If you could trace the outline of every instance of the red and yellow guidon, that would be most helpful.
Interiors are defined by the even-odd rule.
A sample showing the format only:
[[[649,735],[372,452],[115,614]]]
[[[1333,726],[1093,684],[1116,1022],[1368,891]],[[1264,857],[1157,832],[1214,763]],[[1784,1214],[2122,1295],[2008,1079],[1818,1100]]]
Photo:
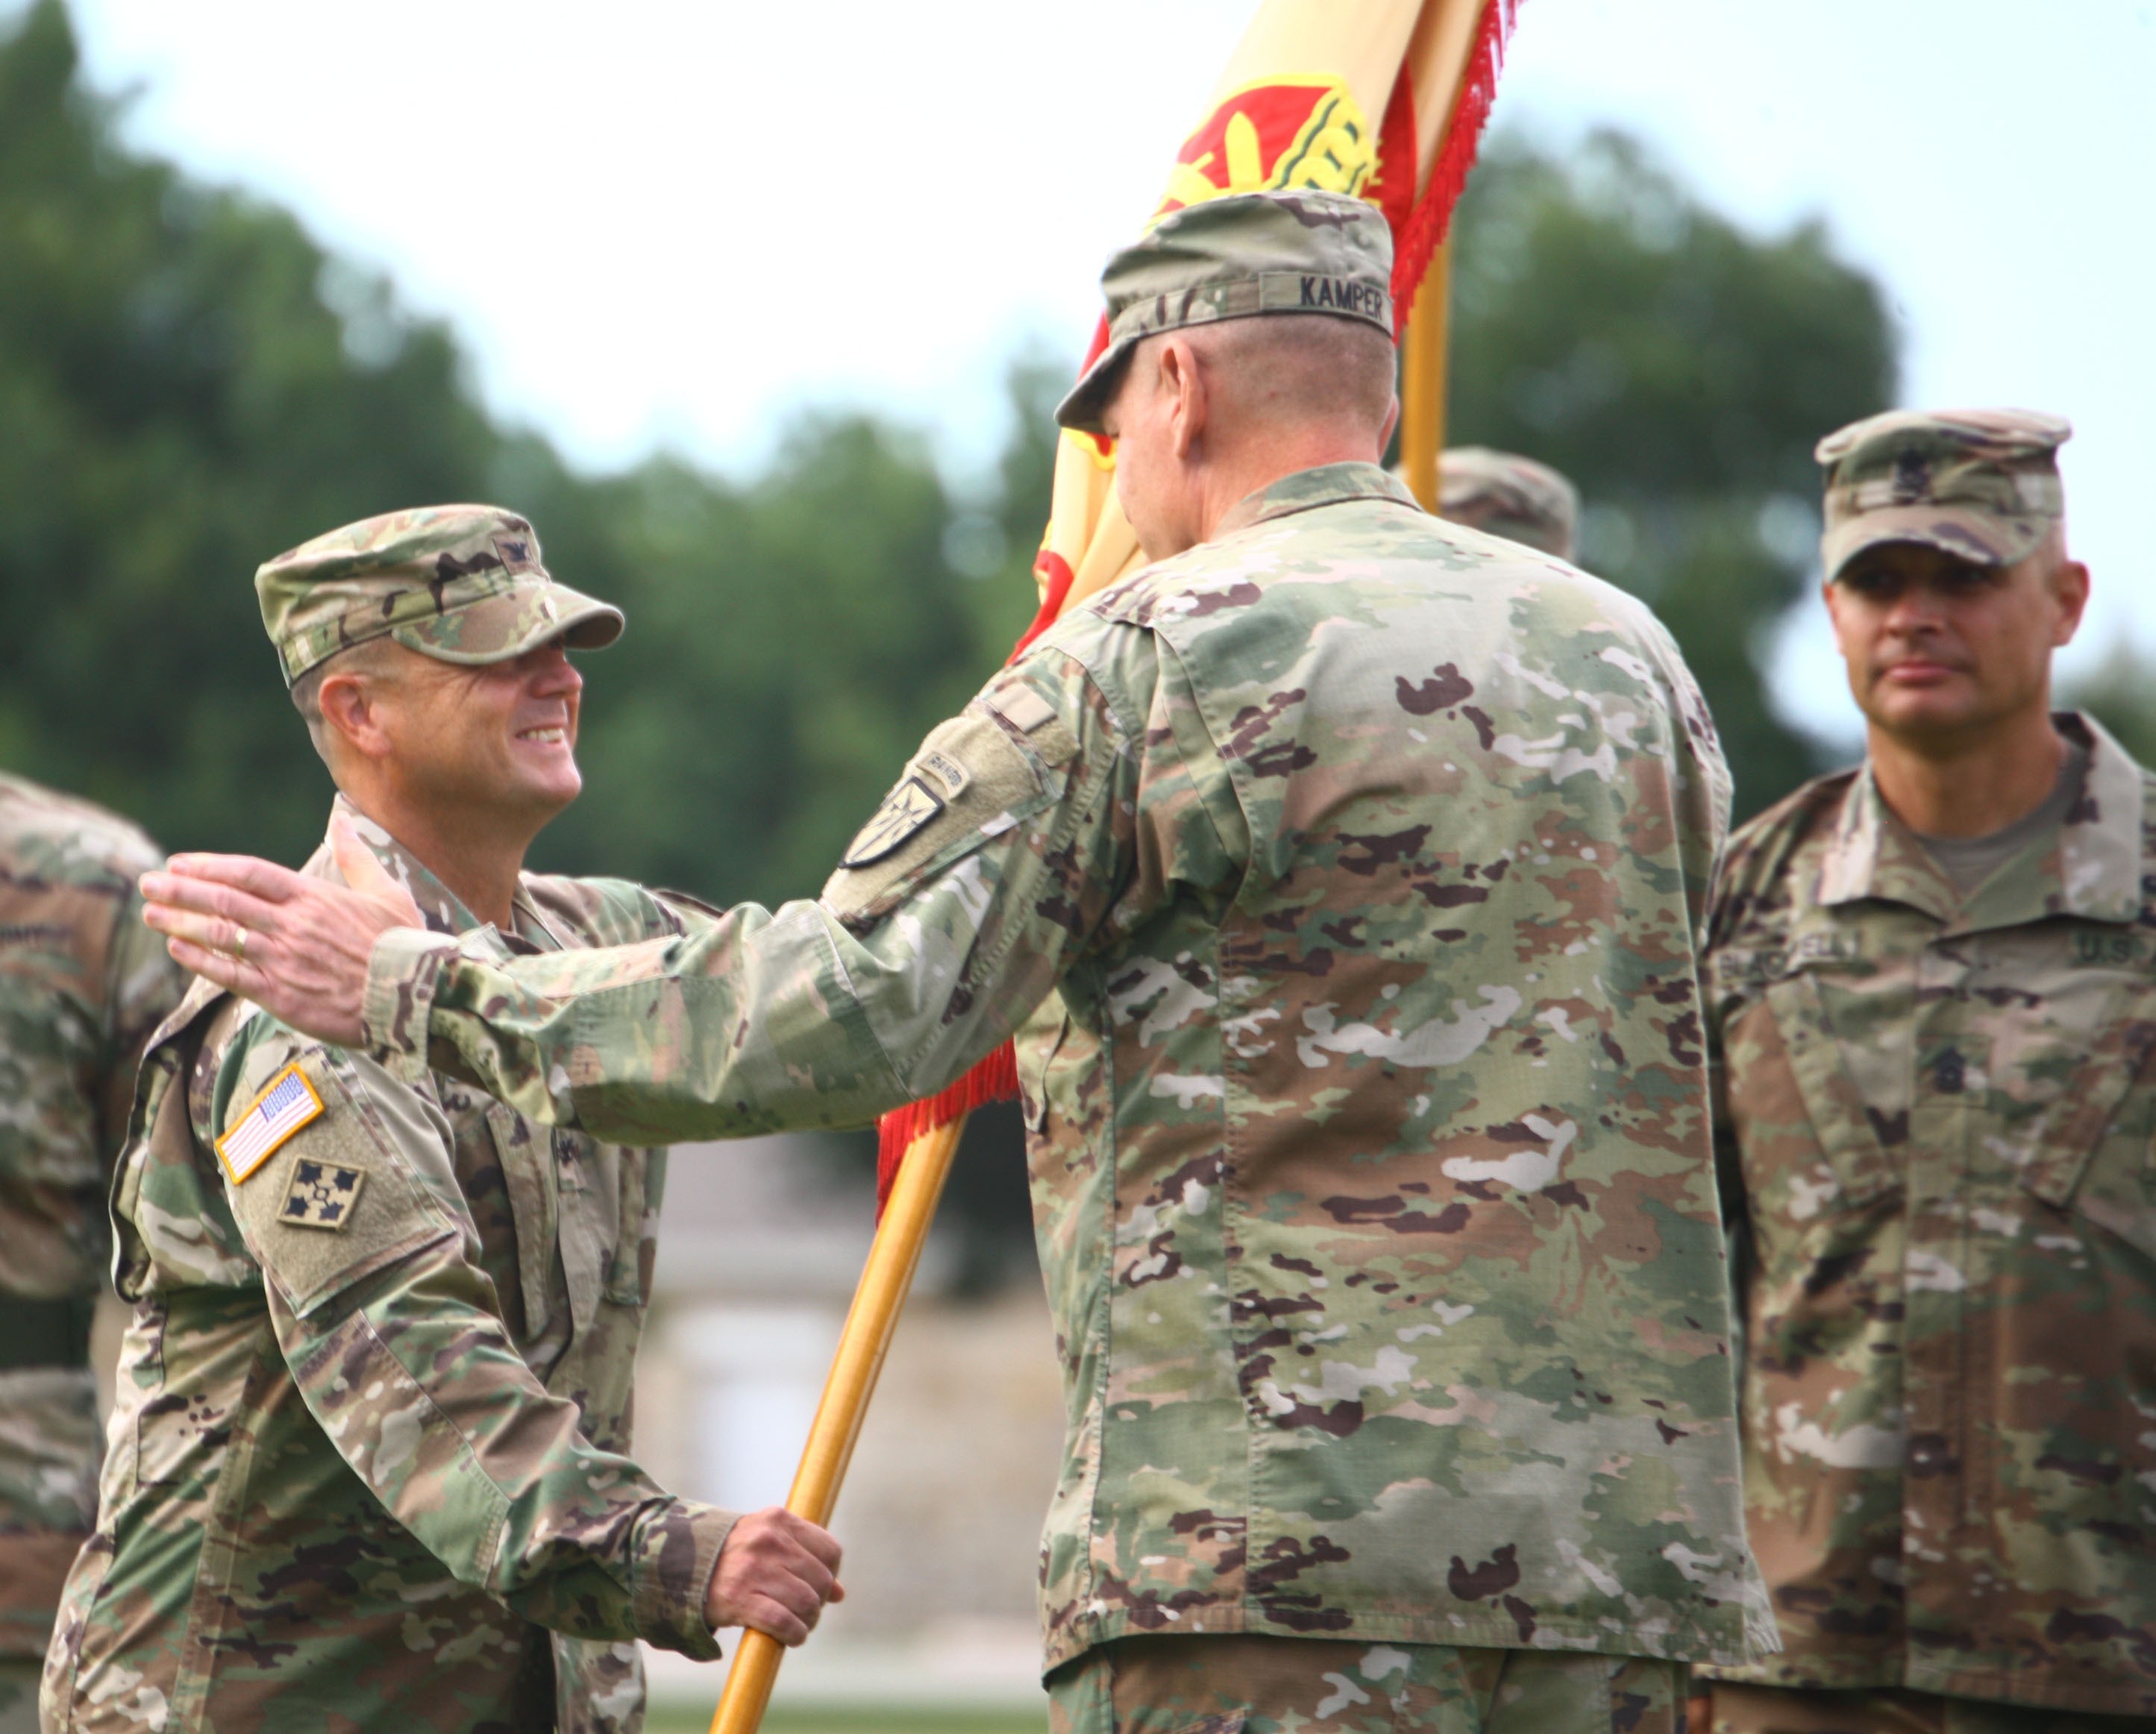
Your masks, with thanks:
[[[1309,74],[1271,80],[1246,86],[1227,97],[1182,146],[1153,221],[1182,208],[1226,194],[1288,187],[1306,187],[1355,196],[1362,195],[1377,168],[1377,136],[1345,84],[1337,78]]]

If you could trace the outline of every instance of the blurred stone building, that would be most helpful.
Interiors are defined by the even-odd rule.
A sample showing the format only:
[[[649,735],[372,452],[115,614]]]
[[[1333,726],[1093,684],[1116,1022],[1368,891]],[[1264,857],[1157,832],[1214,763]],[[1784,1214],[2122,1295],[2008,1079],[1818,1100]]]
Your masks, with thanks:
[[[950,1701],[1011,1698],[1033,1690],[1040,1647],[1034,1596],[1040,1534],[1060,1451],[1063,1413],[1050,1326],[1039,1275],[1027,1260],[984,1274],[962,1195],[940,1220],[888,1359],[832,1526],[845,1547],[846,1603],[830,1611],[810,1645],[789,1662],[782,1685],[816,1696],[891,1695]],[[872,1201],[862,1178],[812,1134],[678,1147],[670,1165],[650,1320],[638,1366],[636,1455],[664,1486],[741,1510],[783,1501],[872,1234]],[[708,1688],[719,1673],[653,1657],[655,1696]],[[1020,1162],[1016,1149],[997,1150],[997,1162]]]

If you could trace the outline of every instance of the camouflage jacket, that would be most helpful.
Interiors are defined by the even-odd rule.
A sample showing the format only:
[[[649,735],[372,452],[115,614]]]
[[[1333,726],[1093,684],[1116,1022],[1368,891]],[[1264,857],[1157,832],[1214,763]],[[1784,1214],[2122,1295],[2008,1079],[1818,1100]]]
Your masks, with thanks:
[[[1728,1321],[1695,964],[1727,787],[1706,713],[1671,641],[1640,603],[1556,561],[1427,517],[1373,465],[1306,470],[1244,501],[1214,541],[1089,598],[927,741],[816,903],[737,910],[682,941],[499,966],[418,933],[384,936],[368,987],[369,1039],[467,1072],[531,1114],[619,1136],[675,1139],[860,1118],[947,1083],[1019,1024],[1037,1224],[1068,1384],[1068,1453],[1045,1536],[1043,1603],[1050,1665],[1127,1633],[1252,1632],[1738,1659],[1771,1629],[1743,1540]]]
[[[105,1283],[110,1240],[104,1203],[112,1162],[124,1133],[141,1046],[179,998],[184,977],[140,919],[135,880],[161,856],[143,834],[106,811],[0,774],[0,1657],[37,1657],[45,1652],[64,1578],[94,1521],[100,1436],[86,1345],[90,1311]]]
[[[2061,718],[2093,746],[2082,798],[2057,831],[1963,898],[1860,772],[1818,780],[1748,825],[1734,843],[1712,925],[1711,1032],[1722,1057],[1722,1130],[1748,1322],[1744,1383],[1749,1530],[1774,1594],[1786,1649],[1745,1677],[1830,1688],[1887,1685],[2097,1712],[2156,1713],[2156,815],[2148,776],[2093,724]]]
[[[628,1457],[631,1376],[649,1276],[665,1156],[538,1126],[459,1085],[317,1045],[199,983],[153,1044],[115,1195],[119,1287],[136,1309],[124,1344],[96,1535],[71,1575],[44,1681],[48,1729],[233,1734],[317,1726],[406,1731],[634,1730],[644,1696],[634,1638],[707,1658],[717,1653],[703,1598],[731,1516],[667,1496]],[[413,858],[362,820],[369,840],[442,933],[469,932],[493,955],[642,939],[681,926],[665,903],[615,882],[525,877],[514,940],[484,927]]]

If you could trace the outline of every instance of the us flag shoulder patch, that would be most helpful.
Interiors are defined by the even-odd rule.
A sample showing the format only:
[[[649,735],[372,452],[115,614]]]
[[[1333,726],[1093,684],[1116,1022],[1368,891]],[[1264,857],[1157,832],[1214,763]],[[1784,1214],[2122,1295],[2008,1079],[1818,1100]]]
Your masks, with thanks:
[[[215,1143],[218,1152],[233,1183],[244,1182],[285,1141],[325,1112],[324,1104],[310,1081],[295,1062],[277,1075]]]

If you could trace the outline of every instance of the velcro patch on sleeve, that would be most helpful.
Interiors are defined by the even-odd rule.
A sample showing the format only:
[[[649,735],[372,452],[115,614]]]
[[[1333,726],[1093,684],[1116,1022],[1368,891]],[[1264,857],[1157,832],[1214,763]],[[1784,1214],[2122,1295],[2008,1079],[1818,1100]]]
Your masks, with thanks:
[[[268,1158],[261,1178],[228,1191],[235,1222],[268,1279],[300,1317],[308,1316],[365,1279],[461,1232],[465,1224],[451,1216],[424,1174],[452,1167],[451,1131],[431,1100],[365,1058],[316,1048],[296,1059],[324,1108]]]
[[[294,1164],[292,1178],[278,1220],[284,1224],[341,1232],[351,1224],[367,1175],[366,1169],[331,1162],[302,1157]]]
[[[279,1072],[216,1141],[217,1152],[234,1184],[247,1181],[280,1147],[326,1111],[320,1095],[296,1062]]]
[[[849,848],[824,893],[824,902],[842,919],[863,919],[958,854],[999,834],[1048,799],[1047,786],[1032,757],[993,716],[973,710],[938,726],[909,765],[906,774]]]
[[[908,775],[894,787],[850,845],[840,864],[846,869],[859,869],[889,856],[945,810],[946,802],[933,793],[920,777]]]

